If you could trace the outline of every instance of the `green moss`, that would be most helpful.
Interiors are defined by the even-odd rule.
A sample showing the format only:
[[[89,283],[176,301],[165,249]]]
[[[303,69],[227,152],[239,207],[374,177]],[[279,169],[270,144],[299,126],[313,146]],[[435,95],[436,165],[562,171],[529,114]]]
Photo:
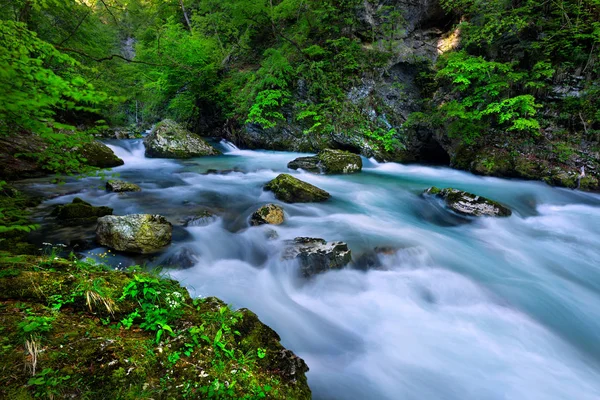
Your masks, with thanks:
[[[142,189],[137,185],[127,182],[120,180],[108,180],[106,184],[106,189],[109,191],[121,193],[122,192],[138,192]]]
[[[329,174],[347,174],[360,172],[362,169],[362,160],[360,156],[346,151],[326,149],[320,152],[317,156],[323,166],[324,171]]]
[[[329,193],[315,186],[300,180],[288,174],[281,174],[273,180],[266,184],[264,188],[275,193],[276,198],[282,201],[290,203],[303,202],[320,202],[328,200],[331,197]]]
[[[103,266],[83,262],[25,256],[15,257],[0,254],[0,358],[3,362],[3,372],[0,376],[0,398],[110,398],[127,399],[150,398],[207,398],[210,391],[218,398],[269,398],[310,399],[310,393],[304,373],[307,369],[305,363],[280,345],[278,335],[247,310],[233,311],[218,299],[192,300],[186,290],[175,281],[140,271],[121,272],[110,270]],[[33,359],[24,348],[25,340],[37,342],[40,351],[37,357],[36,372],[33,376]]]
[[[116,167],[124,164],[124,161],[117,157],[109,147],[98,141],[94,141],[84,144],[79,150],[80,154],[86,159],[86,164],[94,167],[103,168],[107,168]]]
[[[56,217],[59,222],[66,224],[79,224],[92,223],[96,222],[97,218],[108,215],[112,215],[113,209],[105,206],[96,207],[76,197],[71,204],[58,205],[51,214]]]

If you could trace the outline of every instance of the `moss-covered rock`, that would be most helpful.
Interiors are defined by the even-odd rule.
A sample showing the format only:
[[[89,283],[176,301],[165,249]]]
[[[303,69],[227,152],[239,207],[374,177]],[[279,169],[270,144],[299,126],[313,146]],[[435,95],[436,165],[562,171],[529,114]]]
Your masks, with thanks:
[[[301,169],[310,172],[328,174],[348,174],[360,172],[362,169],[362,160],[360,156],[349,152],[340,150],[324,149],[315,156],[298,158],[288,163],[288,168],[293,169]]]
[[[121,251],[145,254],[157,252],[171,243],[172,235],[172,225],[163,217],[159,215],[141,214],[134,214],[123,216],[106,216],[99,219],[96,231],[96,241],[102,245]]]
[[[180,159],[203,156],[219,155],[221,153],[198,136],[186,130],[182,126],[171,120],[164,120],[155,126],[151,133],[143,140],[146,147],[145,153],[147,157],[166,158],[176,158]]]
[[[83,144],[79,151],[86,160],[86,164],[94,167],[103,168],[110,168],[120,166],[124,164],[124,161],[115,155],[113,151],[106,145],[98,141],[93,141],[88,143]]]
[[[329,193],[315,186],[300,180],[288,174],[281,174],[265,185],[264,189],[274,192],[276,198],[287,203],[320,202],[328,200],[331,197]]]
[[[278,225],[282,224],[284,221],[284,211],[282,207],[278,205],[274,204],[268,204],[261,207],[251,215],[250,220],[250,224],[254,226],[263,225],[265,224]]]
[[[443,199],[446,205],[455,212],[465,215],[472,216],[483,216],[506,217],[512,214],[511,210],[497,202],[474,194],[452,188],[440,189],[436,187],[431,187],[424,192],[424,194],[435,196]]]
[[[317,156],[324,167],[324,171],[328,174],[348,174],[360,172],[362,169],[362,160],[360,156],[346,151],[339,150],[325,149],[320,152]]]
[[[76,225],[91,224],[96,222],[98,218],[113,214],[113,209],[109,207],[103,206],[97,207],[90,204],[77,197],[73,199],[72,203],[68,204],[58,205],[53,211],[51,215],[56,217],[57,221],[65,225]]]
[[[108,191],[120,193],[123,192],[138,192],[142,190],[138,185],[127,182],[120,180],[108,180],[106,184],[106,190]]]
[[[302,360],[281,346],[279,336],[248,310],[233,311],[217,298],[191,299],[187,291],[174,281],[139,271],[121,272],[84,262],[0,254],[0,356],[3,372],[0,376],[0,398],[11,399],[53,398],[176,399],[183,398],[310,399],[311,395],[305,375],[308,368]]]

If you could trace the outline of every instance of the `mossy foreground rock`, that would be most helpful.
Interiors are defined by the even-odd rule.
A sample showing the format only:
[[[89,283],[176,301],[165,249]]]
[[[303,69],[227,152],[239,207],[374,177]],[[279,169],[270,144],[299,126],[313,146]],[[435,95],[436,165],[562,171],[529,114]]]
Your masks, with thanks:
[[[288,174],[281,174],[265,185],[264,189],[274,192],[276,198],[282,201],[289,203],[324,202],[330,198],[330,194],[327,192],[315,186],[300,180]]]
[[[137,185],[127,182],[120,180],[109,180],[106,184],[106,190],[108,191],[120,193],[125,192],[138,192],[142,189]]]
[[[146,147],[145,153],[147,157],[164,158],[179,158],[177,159],[205,156],[217,155],[222,154],[198,136],[188,131],[172,120],[164,120],[155,126],[151,133],[143,140]]]
[[[310,157],[301,157],[294,160],[288,164],[288,168],[293,169],[302,169],[309,172],[328,174],[346,174],[357,173],[362,170],[362,160],[360,156],[346,151],[326,149],[321,151],[318,155]]]
[[[54,398],[59,399],[203,399],[207,398],[282,399],[311,399],[311,393],[304,374],[309,370],[303,360],[281,346],[279,336],[248,310],[233,311],[217,298],[191,299],[187,291],[174,281],[140,271],[121,272],[81,261],[0,255],[0,359],[3,365],[0,380],[0,399]]]
[[[432,187],[423,192],[443,199],[448,207],[454,211],[461,214],[471,216],[484,216],[507,217],[512,214],[511,210],[501,204],[487,198],[452,188],[440,189],[436,187]]]
[[[294,259],[298,260],[300,264],[300,273],[305,277],[310,277],[314,275],[334,269],[341,269],[352,261],[351,252],[345,242],[337,242],[327,243],[324,239],[314,238],[299,237],[287,242],[288,247],[284,251],[282,258],[285,260]]]
[[[53,211],[51,215],[56,217],[57,221],[65,225],[81,225],[95,223],[98,218],[113,214],[113,209],[105,206],[95,207],[79,198],[77,197],[73,199],[71,204],[58,205]]]
[[[254,226],[263,225],[265,224],[278,225],[282,224],[284,221],[284,211],[282,207],[275,204],[267,204],[267,205],[260,207],[257,211],[253,213],[250,219],[250,224]]]
[[[96,241],[102,245],[107,246],[116,250],[144,254],[153,253],[158,251],[170,244],[172,237],[172,225],[163,216],[146,214],[134,214],[123,216],[108,216],[98,219],[98,225],[96,231]]]

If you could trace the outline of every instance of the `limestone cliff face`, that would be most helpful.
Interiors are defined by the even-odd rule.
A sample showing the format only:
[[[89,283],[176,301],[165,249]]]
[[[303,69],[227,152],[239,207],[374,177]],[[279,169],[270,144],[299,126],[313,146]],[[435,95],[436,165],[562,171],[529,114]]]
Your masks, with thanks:
[[[351,27],[342,27],[343,34],[359,40],[365,51],[376,50],[385,52],[389,57],[386,66],[369,69],[359,76],[353,76],[354,85],[344,88],[348,104],[355,110],[359,110],[359,119],[368,120],[383,131],[399,130],[411,113],[422,110],[423,95],[419,78],[422,72],[429,70],[440,54],[449,47],[447,37],[451,37],[452,20],[443,11],[438,0],[407,2],[399,0],[389,1],[364,1],[355,9],[356,23]],[[364,137],[358,126],[323,137],[304,133],[307,127],[298,122],[293,106],[289,106],[282,111],[286,119],[273,128],[263,129],[257,124],[245,124],[236,129],[225,129],[223,136],[240,146],[253,149],[291,150],[309,152],[317,152],[325,148],[334,148],[347,150],[383,160],[398,160],[419,161],[423,159],[448,164],[447,154],[430,132],[424,132],[423,136],[400,141],[409,142],[407,151],[386,151]],[[305,81],[299,79],[294,88],[294,102],[311,103]]]

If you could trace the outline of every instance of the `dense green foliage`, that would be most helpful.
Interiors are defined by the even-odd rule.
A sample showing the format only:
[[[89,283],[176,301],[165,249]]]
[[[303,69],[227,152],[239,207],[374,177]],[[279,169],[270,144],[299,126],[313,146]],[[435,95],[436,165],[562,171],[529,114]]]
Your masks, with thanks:
[[[440,0],[449,20],[456,23],[458,43],[434,61],[426,57],[402,54],[410,45],[403,45],[410,23],[403,14],[410,7],[402,2],[347,0],[167,0],[87,1],[27,0],[0,0],[2,84],[3,92],[0,107],[0,129],[4,134],[27,130],[42,135],[51,147],[42,161],[58,173],[82,170],[84,162],[74,149],[105,123],[138,131],[169,117],[204,135],[241,131],[246,124],[275,133],[285,129],[303,133],[317,146],[344,135],[358,139],[359,146],[392,156],[406,144],[406,131],[414,122],[423,123],[443,135],[454,137],[469,145],[499,138],[535,143],[542,140],[546,131],[558,130],[566,134],[556,148],[567,146],[573,137],[597,142],[600,135],[600,59],[600,5],[598,0],[525,1]],[[382,93],[358,95],[365,82],[382,82],[398,60],[419,69],[421,95],[430,99],[407,99],[408,109],[421,111],[409,117],[393,108]],[[386,83],[397,86],[393,96],[402,96],[402,82]],[[437,21],[447,29],[452,29],[452,23]],[[83,129],[74,135],[73,124]]]
[[[561,127],[571,132],[584,132],[584,139],[596,139],[600,128],[600,104],[598,79],[600,75],[600,2],[596,0],[569,0],[546,2],[536,0],[514,1],[442,0],[442,4],[449,11],[461,15],[463,21],[459,24],[461,43],[459,50],[445,54],[438,63],[435,77],[440,87],[448,93],[449,100],[443,102],[430,118],[447,125],[450,133],[472,143],[476,138],[495,132],[519,137],[526,140],[535,140],[543,129]]]

